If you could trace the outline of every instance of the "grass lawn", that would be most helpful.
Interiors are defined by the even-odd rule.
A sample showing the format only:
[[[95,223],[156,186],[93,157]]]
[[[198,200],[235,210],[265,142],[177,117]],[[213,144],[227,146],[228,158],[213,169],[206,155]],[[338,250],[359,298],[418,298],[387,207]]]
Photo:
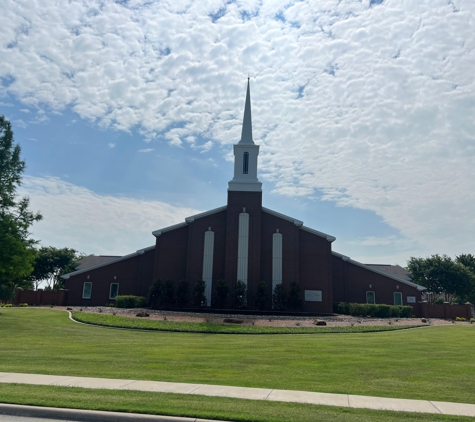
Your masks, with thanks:
[[[352,334],[298,335],[228,335],[130,331],[80,325],[70,321],[67,313],[47,309],[17,308],[2,308],[0,312],[0,371],[167,381],[300,390],[432,400],[475,403],[475,325],[447,326],[389,332]]]
[[[395,325],[375,326],[356,325],[352,326],[326,327],[321,326],[309,327],[272,327],[245,325],[229,325],[210,323],[178,322],[161,320],[151,320],[140,318],[133,318],[108,314],[100,314],[80,312],[72,312],[73,318],[78,321],[91,324],[112,327],[162,331],[197,333],[232,334],[313,334],[336,333],[353,333],[370,332],[391,331],[418,327],[416,326],[399,326]]]
[[[296,422],[312,422],[321,421],[344,422],[348,421],[357,422],[391,422],[412,421],[416,422],[449,421],[469,421],[473,418],[428,414],[406,413],[360,409],[353,409],[302,404],[231,399],[227,398],[158,393],[108,390],[91,390],[76,388],[11,384],[0,384],[0,398],[3,402],[19,404],[127,412],[179,416],[238,421],[275,422],[289,421]]]

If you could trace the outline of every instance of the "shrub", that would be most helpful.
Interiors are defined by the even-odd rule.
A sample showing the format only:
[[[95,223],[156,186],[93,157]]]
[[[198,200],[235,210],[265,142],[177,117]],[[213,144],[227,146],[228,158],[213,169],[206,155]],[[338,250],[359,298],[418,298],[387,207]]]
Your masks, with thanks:
[[[115,306],[119,308],[135,308],[144,307],[146,303],[146,299],[145,297],[130,295],[123,295],[121,296],[116,296],[115,301]]]
[[[462,317],[456,317],[456,321],[466,321],[466,318]]]
[[[293,281],[292,283],[291,281],[289,292],[287,298],[287,307],[293,310],[299,310],[303,309],[303,303],[302,292],[300,286],[297,282]]]
[[[6,304],[5,303],[4,307],[10,307],[14,306],[10,303]]]
[[[246,307],[247,305],[247,285],[243,282],[240,280],[238,280],[235,287],[234,292],[234,307],[238,309],[242,309]]]
[[[436,299],[435,300],[433,303],[439,305],[445,304],[444,303],[444,299],[440,297]]]
[[[193,305],[199,307],[208,305],[207,304],[207,300],[205,295],[206,283],[204,280],[198,280],[195,285],[194,287],[193,294]]]
[[[267,285],[265,282],[262,281],[258,284],[255,299],[255,303],[256,307],[260,310],[264,309],[269,296]]]
[[[470,318],[470,323],[474,323],[475,322],[475,318]]]
[[[160,279],[156,279],[152,284],[149,289],[147,301],[148,305],[152,308],[157,308],[160,304],[160,299],[162,288],[161,290],[162,283]]]
[[[334,309],[337,313],[348,314],[354,316],[367,316],[383,318],[396,317],[411,317],[412,313],[412,306],[398,306],[382,304],[369,304],[351,303],[339,302],[334,305]]]
[[[28,307],[28,303],[20,303],[19,306],[24,307]]]
[[[183,307],[187,305],[188,303],[188,282],[184,280],[183,280],[178,283],[178,284],[176,292],[176,303],[178,306]]]
[[[221,309],[224,308],[227,298],[229,294],[229,287],[224,280],[220,279],[222,280],[218,280],[215,286],[213,298],[213,305],[216,307]]]
[[[349,315],[350,313],[350,308],[349,303],[345,302],[336,302],[338,303],[334,303],[334,311],[335,313]]]
[[[287,297],[285,289],[282,283],[278,283],[274,288],[272,296],[272,301],[273,309],[278,310],[284,310],[286,305],[286,301]]]
[[[174,292],[173,283],[171,280],[167,280],[161,283],[161,290],[160,295],[158,299],[159,305],[164,307],[168,307],[173,305],[175,301],[175,296]]]
[[[147,302],[151,308],[157,308],[171,306],[175,301],[175,294],[173,288],[173,281],[169,280],[164,281],[157,279],[152,284],[149,289],[148,294]]]

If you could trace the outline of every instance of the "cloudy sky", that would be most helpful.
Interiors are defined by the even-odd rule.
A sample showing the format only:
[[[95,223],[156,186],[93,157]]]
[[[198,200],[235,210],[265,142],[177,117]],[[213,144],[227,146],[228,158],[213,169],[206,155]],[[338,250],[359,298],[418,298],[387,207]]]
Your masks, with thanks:
[[[188,215],[225,205],[227,182],[233,177],[232,144],[239,141],[248,74],[251,78],[252,115],[255,141],[260,144],[259,176],[263,183],[265,206],[304,221],[308,226],[337,237],[332,249],[366,263],[405,263],[410,256],[426,256],[432,253],[475,253],[475,2],[471,0],[312,0],[305,1],[139,0],[3,0],[0,18],[0,112],[10,119],[27,164],[22,192],[30,196],[33,209],[41,211],[45,220],[33,226],[33,234],[44,246],[73,247],[85,253],[122,255],[155,243],[151,231],[182,221]]]

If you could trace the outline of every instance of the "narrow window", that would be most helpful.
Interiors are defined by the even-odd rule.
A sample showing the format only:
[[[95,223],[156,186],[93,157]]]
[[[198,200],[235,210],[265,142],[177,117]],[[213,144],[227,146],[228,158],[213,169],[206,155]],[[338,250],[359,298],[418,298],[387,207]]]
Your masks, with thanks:
[[[237,275],[237,280],[241,281],[247,285],[248,275],[248,255],[249,233],[249,214],[244,212],[239,214],[238,243]]]
[[[243,174],[248,174],[249,158],[249,154],[248,152],[244,152],[243,161]]]
[[[85,282],[83,286],[83,291],[82,298],[85,299],[89,299],[91,298],[92,288],[92,282]]]
[[[110,290],[109,299],[115,299],[118,294],[119,288],[119,283],[111,283],[110,286]]]
[[[402,297],[402,293],[400,292],[395,292],[394,295],[394,305],[398,306],[402,306],[403,303],[401,302],[403,301]]]
[[[366,294],[366,300],[367,304],[375,304],[375,292],[373,291],[367,291]]]
[[[282,279],[282,249],[283,237],[281,233],[277,229],[277,232],[273,234],[272,260],[272,289],[274,290],[276,285],[281,284],[283,280]]]
[[[207,306],[211,306],[212,283],[213,269],[214,243],[214,233],[210,227],[208,231],[205,232],[204,241],[203,266],[202,279],[206,284],[205,290],[205,294],[207,302]]]

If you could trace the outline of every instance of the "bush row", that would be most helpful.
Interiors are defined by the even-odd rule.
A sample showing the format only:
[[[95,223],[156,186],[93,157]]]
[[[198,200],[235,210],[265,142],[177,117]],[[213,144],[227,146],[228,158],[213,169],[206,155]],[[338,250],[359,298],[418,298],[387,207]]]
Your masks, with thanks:
[[[115,306],[119,308],[140,308],[145,306],[146,304],[146,299],[145,297],[130,295],[123,295],[121,296],[116,296],[115,301]]]
[[[339,302],[334,304],[334,312],[336,313],[355,316],[367,316],[383,318],[398,317],[411,317],[413,312],[412,306],[400,306],[381,304],[367,304],[353,303]]]
[[[298,283],[294,282],[290,283],[288,293],[281,283],[274,287],[273,292],[269,292],[266,282],[260,282],[257,287],[254,293],[248,291],[246,284],[238,280],[236,284],[231,289],[224,280],[218,280],[213,286],[212,301],[211,306],[218,309],[244,309],[250,307],[254,307],[260,310],[264,309],[271,298],[273,309],[281,311],[286,309],[299,310],[303,308],[303,301],[301,288]],[[182,281],[175,283],[169,280],[155,280],[150,288],[147,303],[151,308],[185,307],[190,304],[195,307],[200,307],[209,305],[205,294],[206,286],[206,282],[202,280],[196,282],[190,293],[189,286],[187,281]]]

